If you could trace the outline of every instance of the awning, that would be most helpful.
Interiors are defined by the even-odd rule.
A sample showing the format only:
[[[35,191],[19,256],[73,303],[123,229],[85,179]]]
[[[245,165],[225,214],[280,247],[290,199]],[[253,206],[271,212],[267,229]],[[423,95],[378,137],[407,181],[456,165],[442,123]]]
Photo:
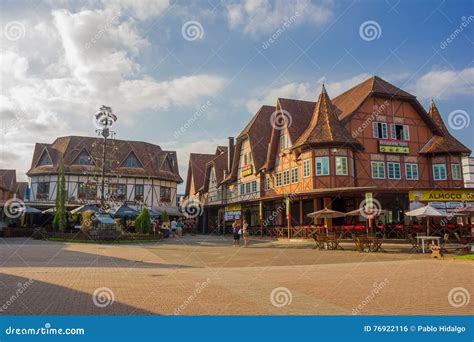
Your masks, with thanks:
[[[95,205],[91,204],[85,204],[87,205],[83,205],[71,211],[72,214],[81,213],[88,211],[92,211],[94,213],[103,213],[104,211],[100,208]]]
[[[140,215],[138,214],[140,213],[136,210],[124,204],[121,206],[111,213],[114,217],[132,217]]]
[[[153,210],[154,210],[161,215],[162,213],[166,211],[169,216],[186,216],[182,214],[178,207],[166,206],[168,207],[154,207]]]

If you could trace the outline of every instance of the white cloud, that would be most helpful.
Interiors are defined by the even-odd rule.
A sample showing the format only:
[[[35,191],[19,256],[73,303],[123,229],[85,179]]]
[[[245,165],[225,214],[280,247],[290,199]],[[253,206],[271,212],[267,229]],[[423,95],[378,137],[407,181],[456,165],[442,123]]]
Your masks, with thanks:
[[[323,81],[330,97],[333,98],[370,77],[371,75],[364,73],[350,78],[338,81],[324,83],[326,82],[325,77],[321,78],[319,82],[312,83],[308,82],[297,83],[297,82],[290,83],[274,88],[266,90],[263,96],[257,96],[246,102],[246,108],[252,113],[259,109],[263,105],[275,105],[278,98],[287,98],[311,101],[316,101],[320,93]],[[258,93],[262,93],[262,90],[258,90]]]
[[[278,0],[272,3],[268,0],[244,0],[238,3],[229,4],[227,7],[227,17],[229,25],[233,29],[242,27],[244,32],[250,34],[269,33],[281,27],[291,16],[297,16],[294,25],[300,25],[304,23],[310,23],[320,25],[328,22],[333,15],[332,4],[330,1],[322,1],[318,4],[314,4],[309,0],[296,0],[292,1]]]
[[[458,95],[474,95],[474,68],[470,67],[459,71],[451,70],[436,70],[428,72],[416,81],[412,91],[419,99],[428,99],[432,98],[445,99],[451,98]]]
[[[51,142],[58,136],[72,134],[89,134],[93,132],[91,118],[92,113],[102,104],[109,104],[120,113],[120,126],[131,131],[129,123],[144,112],[155,111],[155,117],[161,115],[157,110],[179,107],[190,108],[203,102],[203,97],[213,96],[224,86],[224,79],[216,75],[205,74],[189,75],[174,75],[161,79],[144,73],[139,54],[150,47],[150,43],[140,29],[139,20],[157,16],[169,6],[167,1],[158,2],[124,1],[108,2],[101,8],[87,6],[75,11],[70,8],[54,10],[50,13],[23,19],[26,33],[23,39],[16,41],[2,40],[2,50],[0,54],[0,75],[2,82],[2,90],[0,96],[1,141],[0,156],[0,167],[16,167],[21,176],[29,167],[35,142]],[[130,11],[131,16],[122,14]],[[62,5],[69,6],[69,2]]]

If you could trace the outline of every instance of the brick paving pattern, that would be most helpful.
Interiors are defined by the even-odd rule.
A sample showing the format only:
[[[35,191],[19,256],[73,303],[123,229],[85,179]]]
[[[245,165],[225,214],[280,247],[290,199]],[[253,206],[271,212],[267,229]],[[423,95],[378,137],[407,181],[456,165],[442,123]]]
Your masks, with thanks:
[[[184,315],[302,315],[350,315],[356,312],[361,315],[442,314],[474,314],[474,297],[467,304],[457,307],[449,303],[448,294],[452,288],[464,288],[464,296],[474,294],[473,262],[452,259],[434,260],[427,255],[388,252],[372,254],[352,251],[322,251],[312,249],[309,243],[254,240],[249,248],[232,248],[230,239],[204,236],[188,236],[181,240],[171,239],[160,243],[116,245],[67,243],[13,239],[0,239],[0,315],[172,315],[176,313]],[[97,307],[93,301],[94,290],[104,287],[110,289],[114,297],[113,303],[104,307]],[[285,288],[282,297],[272,299],[278,304],[272,305],[271,292],[277,288]],[[17,292],[23,286],[22,294]]]

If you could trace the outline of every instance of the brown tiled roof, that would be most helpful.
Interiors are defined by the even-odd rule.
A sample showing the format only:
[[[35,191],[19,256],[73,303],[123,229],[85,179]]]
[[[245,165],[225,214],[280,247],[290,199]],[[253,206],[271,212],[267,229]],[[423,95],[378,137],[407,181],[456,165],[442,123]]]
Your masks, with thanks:
[[[206,164],[214,158],[215,158],[215,154],[207,154],[191,153],[189,160],[187,177],[185,193],[186,197],[190,195],[191,181],[192,179],[194,182],[194,189],[197,191],[203,186],[204,182],[206,168]]]
[[[235,146],[231,172],[227,180],[235,180],[237,177],[238,165],[242,143],[245,139],[249,140],[254,166],[257,171],[262,168],[266,160],[272,129],[271,119],[272,115],[276,110],[276,107],[272,106],[264,105],[255,113],[251,120],[238,136]]]
[[[452,136],[446,126],[442,118],[440,113],[433,100],[432,99],[428,113],[429,116],[436,126],[440,133],[433,136],[425,145],[420,151],[421,154],[432,154],[455,153],[470,154],[471,150],[465,146]]]
[[[415,96],[404,91],[377,76],[373,76],[336,97],[332,100],[333,104],[336,108],[336,113],[341,121],[342,120],[354,113],[370,94],[382,97],[415,99]]]
[[[318,100],[308,127],[293,145],[293,149],[304,146],[309,146],[324,145],[329,146],[342,145],[354,148],[361,149],[362,147],[343,126],[334,112],[333,106],[324,86],[323,84]]]
[[[220,185],[225,179],[228,173],[227,162],[227,147],[225,151],[220,153],[216,155],[208,162],[206,164],[205,174],[203,184],[198,190],[201,191],[207,192],[208,190],[211,169],[214,168],[216,177],[217,184]]]
[[[105,165],[106,173],[116,175],[136,177],[148,177],[173,181],[181,183],[182,179],[179,174],[176,152],[162,150],[160,146],[140,141],[130,141],[113,139],[108,141],[108,158]],[[102,139],[92,137],[74,136],[58,137],[52,144],[36,143],[31,166],[27,173],[29,176],[33,175],[49,173],[55,173],[58,171],[59,161],[62,157],[64,161],[64,165],[65,173],[74,174],[81,174],[95,171],[101,164],[102,152]],[[74,162],[83,149],[88,153],[95,165],[79,165]],[[142,167],[124,167],[123,164],[126,159],[133,152],[142,165]],[[40,159],[44,153],[49,154],[53,165],[38,165]]]
[[[0,188],[4,190],[12,192],[16,192],[17,188],[16,175],[16,170],[6,169],[0,169]]]

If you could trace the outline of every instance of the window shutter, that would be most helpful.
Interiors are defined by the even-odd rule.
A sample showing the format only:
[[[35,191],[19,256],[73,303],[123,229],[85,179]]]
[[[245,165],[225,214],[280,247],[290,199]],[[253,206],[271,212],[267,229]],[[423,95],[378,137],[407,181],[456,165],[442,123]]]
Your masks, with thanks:
[[[391,124],[391,135],[392,139],[397,139],[396,130],[395,125],[393,124]]]
[[[372,123],[373,127],[373,137],[375,138],[379,138],[378,125],[377,121]]]
[[[403,125],[403,140],[407,140],[411,139],[409,137],[409,127],[407,125]]]

